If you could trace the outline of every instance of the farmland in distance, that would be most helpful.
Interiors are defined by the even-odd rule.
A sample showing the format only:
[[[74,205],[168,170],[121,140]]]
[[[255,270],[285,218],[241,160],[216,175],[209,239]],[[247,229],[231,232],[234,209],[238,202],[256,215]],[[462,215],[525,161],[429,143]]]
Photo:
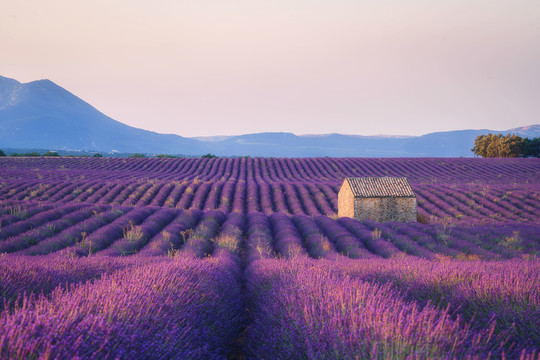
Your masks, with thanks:
[[[537,359],[540,347],[540,261],[540,163],[539,159],[339,158],[184,158],[180,159],[62,158],[0,158],[0,288],[2,300],[0,358],[80,357],[85,358],[311,358],[482,358],[487,357]],[[419,223],[383,223],[337,218],[337,194],[345,176],[406,176],[417,194]]]

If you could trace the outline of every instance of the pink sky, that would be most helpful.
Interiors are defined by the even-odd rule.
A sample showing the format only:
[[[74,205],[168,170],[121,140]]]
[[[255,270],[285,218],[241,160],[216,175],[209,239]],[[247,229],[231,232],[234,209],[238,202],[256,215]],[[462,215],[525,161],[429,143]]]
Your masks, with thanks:
[[[540,0],[475,1],[453,0],[430,1],[276,0],[215,1],[205,0],[118,1],[19,0],[0,4],[0,74],[24,82],[47,78],[70,91],[114,119],[144,129],[187,136],[227,135],[267,131],[305,133],[388,134],[417,135],[429,132],[468,128],[486,128],[501,130],[540,122]]]

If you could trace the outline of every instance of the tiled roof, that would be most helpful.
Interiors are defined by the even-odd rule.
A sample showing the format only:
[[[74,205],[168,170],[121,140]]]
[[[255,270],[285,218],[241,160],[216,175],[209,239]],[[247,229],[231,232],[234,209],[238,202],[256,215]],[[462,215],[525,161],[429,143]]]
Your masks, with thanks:
[[[402,178],[394,177],[364,177],[362,178],[346,178],[347,182],[348,182],[354,196],[357,197],[364,197],[368,198],[375,197],[415,197],[414,192],[407,179],[403,177]]]

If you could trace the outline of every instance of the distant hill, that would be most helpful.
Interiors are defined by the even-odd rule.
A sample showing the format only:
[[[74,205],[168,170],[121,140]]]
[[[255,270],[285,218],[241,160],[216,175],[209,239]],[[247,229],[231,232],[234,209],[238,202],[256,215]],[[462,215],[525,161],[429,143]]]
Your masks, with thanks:
[[[41,80],[23,84],[15,80],[0,76],[0,147],[9,148],[36,148],[92,150],[107,152],[115,151],[124,152],[135,152],[182,153],[185,149],[195,154],[203,152],[199,141],[175,135],[165,135],[132,127],[111,119],[68,91],[48,80]]]
[[[335,134],[321,135],[297,135],[289,133],[267,133],[199,138],[187,138],[176,135],[166,135],[131,127],[110,118],[68,91],[48,80],[41,80],[23,84],[15,80],[0,76],[0,148],[36,148],[56,150],[64,149],[107,152],[132,152],[195,155],[210,153],[225,156],[247,156],[309,157],[315,156],[350,157],[448,157],[473,156],[471,150],[476,135],[499,132],[491,130],[465,130],[433,133],[414,137],[384,136],[364,136]],[[500,133],[516,133],[524,137],[540,137],[540,125],[532,125],[508,130]]]

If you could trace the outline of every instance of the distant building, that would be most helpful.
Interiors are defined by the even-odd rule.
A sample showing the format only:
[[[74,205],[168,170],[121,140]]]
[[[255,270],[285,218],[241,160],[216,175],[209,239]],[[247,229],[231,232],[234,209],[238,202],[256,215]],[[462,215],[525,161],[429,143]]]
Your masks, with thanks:
[[[345,178],[338,194],[338,217],[350,217],[356,219],[370,219],[380,222],[392,221],[405,222],[417,220],[416,197],[412,188],[406,178],[386,177],[374,178],[376,177],[354,178]]]

